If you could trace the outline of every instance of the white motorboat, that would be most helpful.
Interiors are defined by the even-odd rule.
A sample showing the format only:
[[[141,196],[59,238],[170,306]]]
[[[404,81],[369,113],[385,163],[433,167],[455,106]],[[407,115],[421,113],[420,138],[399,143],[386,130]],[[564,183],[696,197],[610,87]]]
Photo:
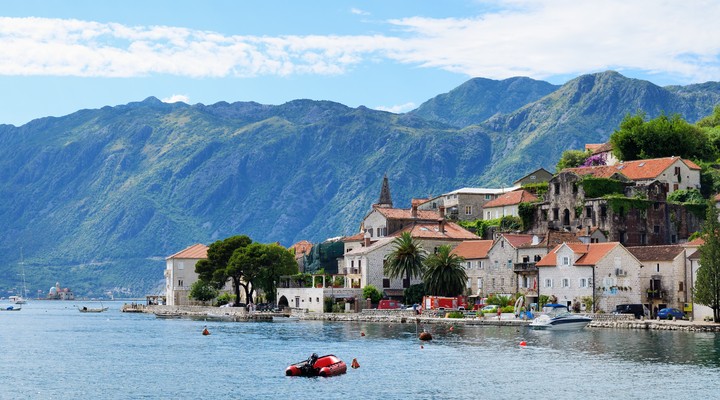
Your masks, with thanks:
[[[535,318],[529,326],[534,329],[555,330],[577,330],[582,329],[592,321],[591,318],[583,315],[570,313],[567,306],[558,304],[546,304],[543,308],[542,313],[539,317]]]

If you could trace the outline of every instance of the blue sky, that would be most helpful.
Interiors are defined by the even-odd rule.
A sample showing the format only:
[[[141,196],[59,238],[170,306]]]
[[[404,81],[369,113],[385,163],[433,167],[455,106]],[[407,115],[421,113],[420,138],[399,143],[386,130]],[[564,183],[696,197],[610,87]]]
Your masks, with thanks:
[[[660,85],[701,83],[720,80],[720,1],[603,0],[523,0],[493,1],[365,0],[361,1],[327,0],[245,0],[125,0],[121,1],[79,0],[0,0],[0,123],[20,125],[39,117],[65,115],[81,109],[125,104],[152,96],[168,101],[210,104],[220,101],[254,101],[266,104],[280,104],[298,98],[335,101],[353,107],[361,106],[397,112],[406,112],[476,76],[498,80],[522,75],[561,84],[579,75],[613,69],[629,77],[644,79]]]

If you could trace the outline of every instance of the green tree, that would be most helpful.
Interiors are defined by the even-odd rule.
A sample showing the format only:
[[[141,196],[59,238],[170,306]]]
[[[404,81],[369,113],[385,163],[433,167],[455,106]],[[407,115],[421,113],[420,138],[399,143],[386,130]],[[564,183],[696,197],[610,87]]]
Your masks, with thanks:
[[[427,257],[425,264],[425,269],[423,277],[425,284],[426,290],[430,295],[443,296],[457,296],[463,293],[467,283],[467,275],[462,265],[463,258],[452,253],[450,245],[443,245],[438,248],[438,252]]]
[[[701,128],[685,121],[677,113],[670,117],[663,115],[648,121],[644,113],[640,113],[633,116],[627,115],[621,123],[619,129],[614,132],[610,138],[614,153],[617,158],[624,161],[631,160],[677,156],[690,159],[713,160],[717,155],[717,149],[712,144],[708,136]]]
[[[239,307],[240,290],[242,279],[242,271],[237,271],[228,268],[229,261],[233,254],[237,249],[245,247],[253,242],[247,235],[239,235],[216,241],[209,246],[207,259],[201,260],[196,263],[195,270],[198,275],[199,279],[212,284],[217,289],[221,289],[230,278],[235,295],[234,305]]]
[[[562,153],[559,161],[556,165],[556,172],[559,172],[566,168],[573,168],[578,167],[591,155],[589,151],[571,150],[567,150]]]
[[[707,306],[713,309],[713,318],[714,322],[720,322],[720,223],[718,220],[718,210],[714,204],[709,204],[707,208],[706,217],[703,225],[702,236],[704,240],[704,244],[699,247],[700,255],[700,266],[698,270],[693,290],[693,302]]]
[[[191,289],[189,295],[190,298],[200,301],[205,302],[209,301],[215,298],[218,294],[218,290],[210,283],[202,280],[198,280],[191,285]]]
[[[264,292],[269,302],[276,303],[276,286],[280,276],[294,275],[298,273],[298,265],[294,257],[293,252],[277,244],[265,244],[263,263],[264,267],[257,281],[259,286]]]
[[[384,265],[384,274],[391,278],[398,278],[404,275],[409,283],[412,278],[422,276],[423,264],[426,256],[424,250],[418,242],[416,242],[409,232],[403,232],[400,236],[393,240],[393,250],[389,255]]]
[[[261,273],[264,266],[263,261],[265,245],[258,243],[251,243],[246,246],[237,248],[233,253],[228,263],[227,270],[227,275],[240,277],[237,284],[244,289],[248,305],[254,302],[255,282]]]
[[[408,287],[404,289],[404,298],[405,304],[416,304],[414,303],[420,304],[425,293],[425,284],[415,284]]]
[[[378,303],[382,298],[382,294],[375,286],[371,285],[366,285],[363,289],[362,294],[363,292],[363,299],[365,299],[370,298],[372,303]]]

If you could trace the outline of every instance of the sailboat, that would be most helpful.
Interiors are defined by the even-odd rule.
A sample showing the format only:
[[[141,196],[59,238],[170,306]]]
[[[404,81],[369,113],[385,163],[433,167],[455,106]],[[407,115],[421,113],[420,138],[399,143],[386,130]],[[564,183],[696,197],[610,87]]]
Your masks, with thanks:
[[[25,277],[24,264],[23,260],[22,249],[21,250],[21,257],[20,261],[22,281],[23,283],[22,292],[20,296],[11,296],[9,297],[12,302],[16,304],[26,304],[27,302],[26,297],[27,299],[27,293]]]

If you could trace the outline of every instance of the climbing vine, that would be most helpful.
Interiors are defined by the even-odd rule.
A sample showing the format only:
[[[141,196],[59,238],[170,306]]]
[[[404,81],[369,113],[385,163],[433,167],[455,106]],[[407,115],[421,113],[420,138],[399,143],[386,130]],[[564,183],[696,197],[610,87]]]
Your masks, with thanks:
[[[597,198],[613,194],[621,194],[624,192],[625,184],[618,180],[606,178],[598,178],[590,176],[587,176],[581,179],[581,184],[584,190],[586,198]]]
[[[614,194],[616,195],[607,195],[603,197],[614,213],[622,216],[626,215],[629,210],[636,209],[643,211],[647,210],[653,202],[643,198],[633,197],[635,198],[630,198],[620,195]]]

